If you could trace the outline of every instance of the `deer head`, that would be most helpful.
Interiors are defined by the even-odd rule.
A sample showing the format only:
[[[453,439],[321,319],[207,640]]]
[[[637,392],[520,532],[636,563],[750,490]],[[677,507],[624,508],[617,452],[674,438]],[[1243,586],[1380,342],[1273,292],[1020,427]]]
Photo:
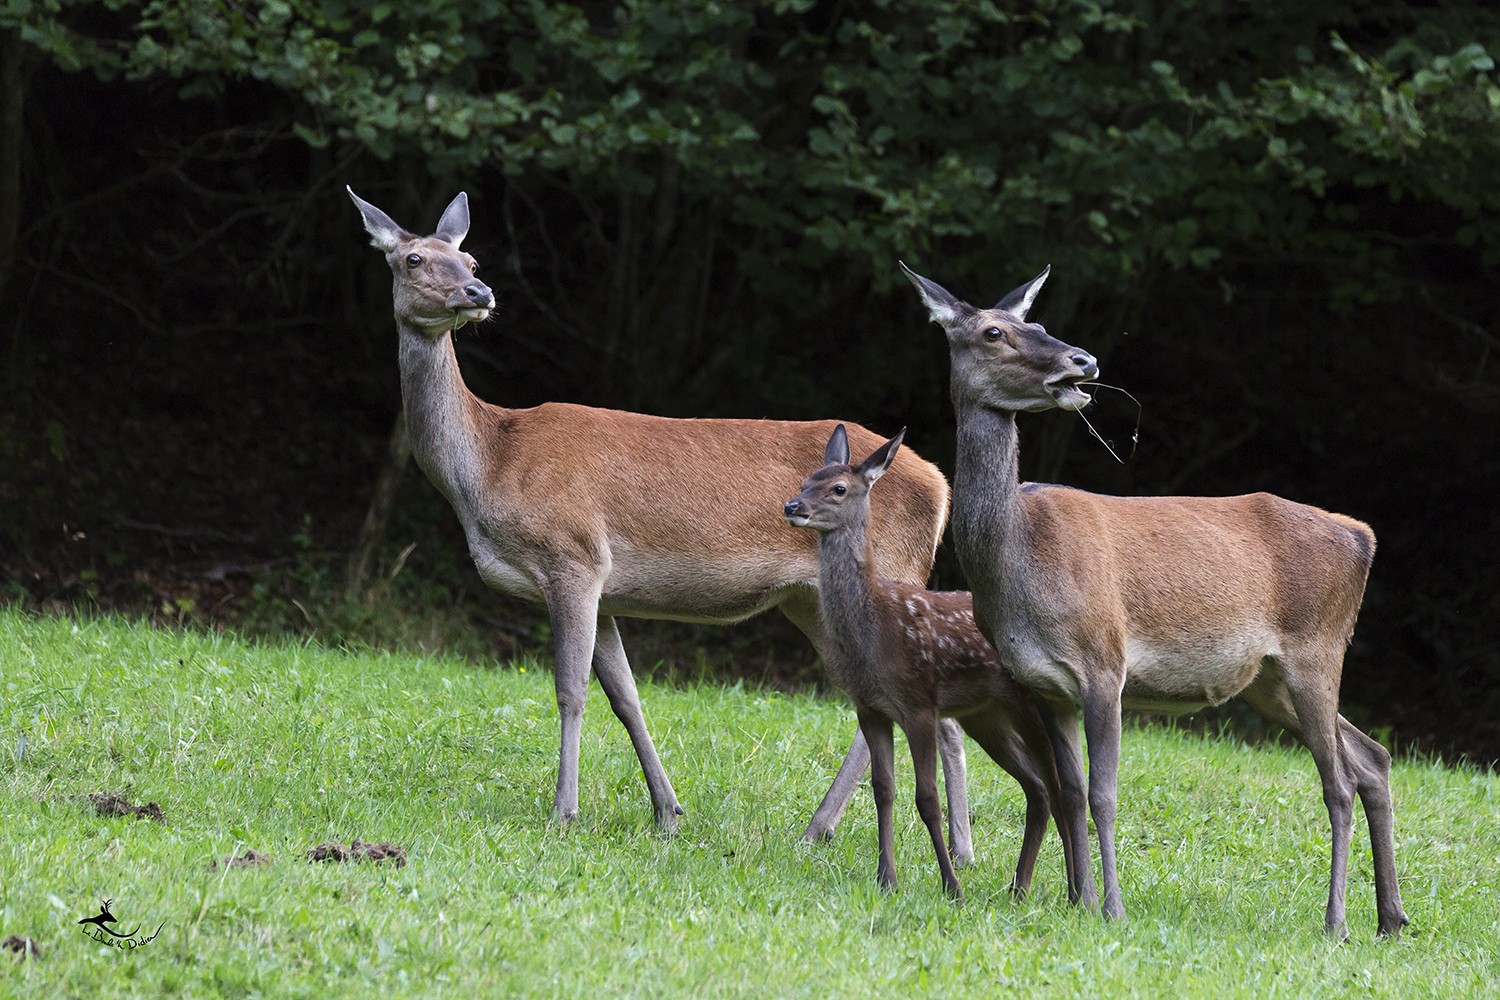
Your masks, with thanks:
[[[384,253],[394,276],[395,313],[398,322],[429,338],[437,338],[467,323],[478,323],[487,319],[496,302],[492,290],[476,277],[477,260],[459,248],[470,227],[467,195],[460,191],[444,212],[433,235],[422,238],[400,227],[385,212],[346,189],[360,212],[373,246]]]
[[[1041,324],[1026,322],[1026,315],[1050,273],[1050,266],[1035,278],[1012,291],[989,309],[980,309],[958,299],[942,287],[898,262],[904,274],[917,288],[933,322],[943,327],[950,344],[952,391],[955,400],[1000,410],[1034,412],[1054,408],[1080,410],[1092,399],[1078,385],[1099,376],[1096,359],[1087,352],[1064,343],[1048,334]]]
[[[889,468],[895,457],[905,433],[905,427],[859,464],[851,466],[847,436],[843,423],[834,429],[825,450],[825,466],[806,479],[798,496],[784,504],[784,515],[791,525],[826,532],[855,523],[862,523],[868,514],[868,496],[870,488]]]

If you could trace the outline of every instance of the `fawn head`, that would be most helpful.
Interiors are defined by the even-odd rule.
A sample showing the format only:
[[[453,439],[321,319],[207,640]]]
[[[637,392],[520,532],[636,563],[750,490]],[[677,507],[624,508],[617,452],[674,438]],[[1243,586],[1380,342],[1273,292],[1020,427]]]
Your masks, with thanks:
[[[788,522],[794,527],[807,527],[825,533],[863,520],[868,515],[868,496],[870,488],[887,470],[893,462],[905,432],[904,428],[858,465],[850,465],[847,433],[842,423],[835,428],[825,449],[824,466],[806,479],[798,496],[784,503],[783,512]]]
[[[950,344],[952,389],[955,402],[961,400],[1001,410],[1034,412],[1054,408],[1081,410],[1092,398],[1078,386],[1099,376],[1097,360],[1089,353],[1050,336],[1041,324],[1027,322],[1025,317],[1050,272],[1050,266],[1035,278],[1012,291],[989,309],[976,308],[899,262],[903,272],[917,288],[933,322],[943,327]]]
[[[467,323],[477,323],[487,319],[496,302],[492,290],[475,276],[479,265],[472,256],[459,248],[470,225],[467,196],[460,191],[444,212],[433,235],[423,238],[401,228],[382,210],[358,197],[346,187],[360,214],[373,246],[384,253],[394,276],[395,312],[398,320],[428,337],[437,338]]]

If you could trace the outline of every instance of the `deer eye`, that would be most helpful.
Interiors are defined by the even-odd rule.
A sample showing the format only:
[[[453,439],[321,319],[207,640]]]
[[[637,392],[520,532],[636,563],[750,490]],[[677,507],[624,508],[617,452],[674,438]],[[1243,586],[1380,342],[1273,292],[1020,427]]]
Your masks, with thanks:
[[[477,261],[470,261],[469,265],[471,274],[477,274],[479,267]]]
[[[842,484],[837,484],[831,489],[835,496],[842,496],[846,494],[847,488]]]
[[[414,268],[420,265],[423,261],[423,259],[420,255],[413,253],[406,258],[407,265]]]
[[[1002,333],[998,327],[990,327],[984,331],[983,335],[986,341],[990,343],[996,343],[1001,339]]]

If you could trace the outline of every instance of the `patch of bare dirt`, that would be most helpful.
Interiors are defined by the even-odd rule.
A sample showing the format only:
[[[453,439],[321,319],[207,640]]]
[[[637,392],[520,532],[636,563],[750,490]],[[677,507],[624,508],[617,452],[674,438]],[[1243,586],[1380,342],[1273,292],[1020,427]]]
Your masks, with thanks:
[[[8,950],[16,954],[18,959],[41,958],[41,951],[36,941],[32,938],[19,935],[10,935],[0,942],[0,950]]]
[[[107,817],[120,816],[134,816],[141,819],[149,819],[165,824],[164,812],[154,800],[143,805],[133,804],[121,794],[113,792],[94,792],[87,795],[88,801],[98,815]]]
[[[268,854],[251,849],[247,849],[239,855],[230,855],[211,863],[210,867],[215,870],[221,867],[228,868],[250,868],[271,865],[274,861],[274,857]]]
[[[351,861],[391,862],[397,867],[404,867],[407,862],[407,853],[404,848],[388,842],[374,843],[366,842],[356,838],[347,848],[338,842],[328,841],[314,847],[307,852],[308,861],[320,862],[328,861],[341,863]]]

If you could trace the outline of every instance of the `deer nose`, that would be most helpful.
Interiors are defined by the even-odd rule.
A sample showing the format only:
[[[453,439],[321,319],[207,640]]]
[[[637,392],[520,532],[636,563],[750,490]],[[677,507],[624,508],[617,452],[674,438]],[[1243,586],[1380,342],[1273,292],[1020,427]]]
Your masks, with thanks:
[[[1092,355],[1084,351],[1079,350],[1074,353],[1070,360],[1084,375],[1091,378],[1097,376],[1099,371],[1097,361]]]
[[[487,306],[493,302],[493,294],[491,289],[482,283],[474,282],[465,286],[464,291],[469,300],[477,305]]]
[[[797,516],[801,512],[802,506],[800,499],[794,499],[784,503],[784,516],[789,517]]]

